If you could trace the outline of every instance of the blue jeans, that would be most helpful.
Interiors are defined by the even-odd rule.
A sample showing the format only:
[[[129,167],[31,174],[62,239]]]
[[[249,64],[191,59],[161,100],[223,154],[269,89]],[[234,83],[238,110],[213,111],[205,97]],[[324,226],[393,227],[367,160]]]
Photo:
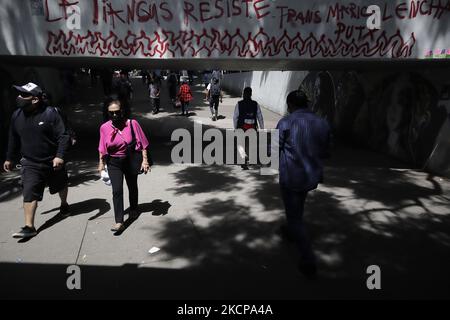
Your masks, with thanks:
[[[313,252],[310,240],[306,232],[303,220],[304,210],[304,206],[308,192],[301,192],[286,188],[281,187],[281,193],[284,204],[287,221],[287,231],[289,234],[295,241],[297,245],[303,262],[308,263],[315,264],[316,260],[314,252]]]

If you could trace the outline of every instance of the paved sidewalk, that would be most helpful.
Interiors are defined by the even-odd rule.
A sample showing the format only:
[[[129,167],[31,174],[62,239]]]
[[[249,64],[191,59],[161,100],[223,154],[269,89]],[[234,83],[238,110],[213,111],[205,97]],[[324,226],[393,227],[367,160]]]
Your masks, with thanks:
[[[325,184],[311,194],[306,203],[306,218],[320,262],[320,278],[312,282],[303,278],[296,269],[297,257],[295,248],[281,240],[277,233],[283,214],[276,176],[260,176],[258,170],[242,171],[239,166],[173,165],[170,159],[172,145],[169,136],[176,127],[190,128],[198,121],[209,127],[231,128],[234,106],[239,99],[227,96],[220,108],[221,121],[213,122],[200,85],[194,86],[195,98],[189,118],[178,116],[165,97],[162,102],[163,112],[153,115],[143,86],[139,79],[135,79],[134,117],[150,132],[151,149],[155,163],[151,174],[139,178],[141,215],[117,238],[108,231],[114,222],[111,204],[111,189],[101,182],[96,171],[98,128],[101,118],[101,97],[96,90],[81,85],[77,103],[67,111],[80,137],[80,144],[72,154],[70,196],[72,215],[65,219],[58,216],[58,197],[46,193],[39,207],[36,222],[40,232],[38,236],[26,242],[19,242],[10,237],[23,224],[22,203],[17,173],[0,175],[0,298],[25,297],[195,299],[239,298],[252,299],[354,298],[445,298],[450,296],[450,235],[450,181],[408,168],[402,164],[375,153],[343,147],[336,148],[332,159],[327,163]],[[82,266],[83,290],[73,293],[66,289],[66,267],[75,264]],[[372,292],[366,289],[366,268],[374,263],[382,268],[382,292]],[[281,116],[264,109],[266,128],[274,128]],[[153,254],[148,253],[154,246],[161,250]],[[168,95],[164,86],[162,96]]]

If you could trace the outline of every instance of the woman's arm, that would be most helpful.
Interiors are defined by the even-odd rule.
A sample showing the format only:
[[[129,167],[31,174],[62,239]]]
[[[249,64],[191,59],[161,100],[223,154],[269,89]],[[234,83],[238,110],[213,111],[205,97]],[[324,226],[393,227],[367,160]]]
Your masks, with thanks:
[[[105,169],[106,162],[105,159],[105,154],[107,154],[107,147],[105,141],[104,133],[102,129],[100,131],[100,138],[98,150],[99,152],[99,160],[98,171],[100,172]]]
[[[150,171],[151,171],[151,168],[148,161],[148,154],[146,149],[145,148],[142,152],[143,161],[141,166],[141,170],[146,174]]]
[[[99,160],[98,171],[100,172],[104,170],[105,168],[106,163],[105,161],[105,157],[101,154],[103,153],[99,153]]]

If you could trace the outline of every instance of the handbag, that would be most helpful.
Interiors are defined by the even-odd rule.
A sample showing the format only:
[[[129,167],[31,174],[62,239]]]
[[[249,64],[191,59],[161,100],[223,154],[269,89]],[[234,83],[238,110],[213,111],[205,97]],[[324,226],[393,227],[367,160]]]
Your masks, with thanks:
[[[130,125],[132,136],[132,140],[130,144],[128,144],[127,149],[127,157],[129,165],[130,173],[135,174],[141,174],[143,173],[142,166],[143,159],[142,152],[140,152],[136,151],[136,138],[132,123],[132,120],[130,120]]]

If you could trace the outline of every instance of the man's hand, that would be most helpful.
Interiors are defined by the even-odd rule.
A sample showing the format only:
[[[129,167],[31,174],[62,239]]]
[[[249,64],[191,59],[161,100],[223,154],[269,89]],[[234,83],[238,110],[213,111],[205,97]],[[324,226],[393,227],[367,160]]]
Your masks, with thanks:
[[[11,161],[5,161],[3,167],[4,171],[9,172],[13,169],[13,165]]]
[[[53,160],[53,167],[55,171],[58,171],[62,169],[64,164],[64,160],[60,158],[56,157]]]

